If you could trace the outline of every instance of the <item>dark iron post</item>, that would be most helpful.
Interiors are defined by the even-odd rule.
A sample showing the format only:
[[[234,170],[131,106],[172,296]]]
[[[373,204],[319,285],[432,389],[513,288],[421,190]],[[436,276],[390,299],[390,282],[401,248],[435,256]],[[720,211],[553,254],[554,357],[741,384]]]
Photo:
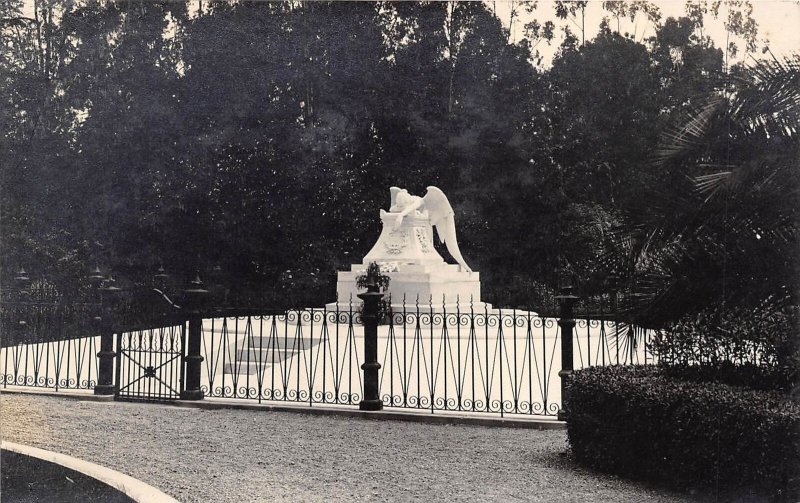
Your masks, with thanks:
[[[100,331],[100,350],[97,354],[98,360],[98,378],[94,391],[94,395],[115,395],[116,389],[113,378],[114,359],[116,355],[113,347],[114,329],[114,307],[116,300],[116,295],[122,290],[114,285],[113,278],[109,277],[108,282],[104,285],[99,285],[99,290],[101,310],[97,325]],[[94,279],[95,275],[89,278]]]
[[[364,301],[361,317],[364,329],[364,362],[361,367],[364,375],[364,398],[359,404],[360,410],[371,411],[383,410],[383,403],[379,395],[379,382],[378,373],[381,366],[377,360],[377,328],[380,316],[380,303],[383,296],[374,277],[368,276],[367,291],[357,296]]]
[[[181,400],[201,400],[205,397],[200,386],[201,370],[201,364],[204,359],[201,354],[202,334],[202,319],[201,308],[208,293],[198,275],[191,283],[189,288],[185,290],[186,306],[188,310],[188,339],[184,357],[185,367],[185,377],[180,394]]]
[[[561,369],[558,374],[561,380],[561,396],[562,406],[558,413],[558,419],[564,422],[567,418],[568,412],[566,407],[567,403],[567,384],[573,372],[573,331],[576,323],[573,310],[574,305],[578,298],[577,296],[573,295],[571,286],[567,286],[562,289],[562,294],[556,297],[560,305],[560,310],[558,323],[561,329],[561,350],[562,356]]]

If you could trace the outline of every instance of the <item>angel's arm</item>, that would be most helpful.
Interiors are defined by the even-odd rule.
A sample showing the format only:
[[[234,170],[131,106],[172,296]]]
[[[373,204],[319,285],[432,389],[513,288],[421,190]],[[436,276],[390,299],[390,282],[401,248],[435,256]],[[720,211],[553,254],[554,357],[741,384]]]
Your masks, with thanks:
[[[400,226],[402,222],[404,217],[422,206],[424,202],[422,198],[416,196],[411,203],[404,207],[404,208],[396,218],[395,225],[394,227],[396,228]]]
[[[421,207],[424,202],[422,198],[418,197],[414,197],[413,202],[407,205],[400,214],[399,217],[403,217],[407,215],[413,211]]]

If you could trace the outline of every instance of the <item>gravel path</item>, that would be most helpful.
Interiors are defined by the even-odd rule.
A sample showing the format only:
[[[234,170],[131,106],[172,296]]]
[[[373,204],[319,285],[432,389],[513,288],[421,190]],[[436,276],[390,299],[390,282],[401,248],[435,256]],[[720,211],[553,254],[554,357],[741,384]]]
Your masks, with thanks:
[[[148,404],[90,402],[40,396],[4,394],[0,397],[0,426],[3,439],[65,453],[115,469],[149,483],[184,502],[331,501],[426,501],[659,502],[698,501],[687,495],[676,494],[608,476],[594,474],[574,466],[566,455],[566,432],[468,426],[433,425],[281,412],[230,410],[200,410]]]

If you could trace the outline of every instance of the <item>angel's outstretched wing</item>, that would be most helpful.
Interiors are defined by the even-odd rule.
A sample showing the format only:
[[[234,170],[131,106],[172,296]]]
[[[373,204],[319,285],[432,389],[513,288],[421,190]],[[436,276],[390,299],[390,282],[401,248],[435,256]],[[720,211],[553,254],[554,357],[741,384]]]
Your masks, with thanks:
[[[471,272],[471,268],[467,265],[461,254],[456,237],[456,232],[454,216],[454,212],[445,194],[439,188],[432,186],[428,186],[426,195],[423,198],[432,225],[434,226],[439,237],[446,246],[449,253],[459,264],[466,272]]]

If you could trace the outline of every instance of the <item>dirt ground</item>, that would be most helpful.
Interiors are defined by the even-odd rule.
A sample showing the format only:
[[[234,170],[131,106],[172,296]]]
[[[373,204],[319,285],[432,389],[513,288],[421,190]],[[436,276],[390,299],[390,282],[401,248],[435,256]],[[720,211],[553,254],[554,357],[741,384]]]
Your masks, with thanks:
[[[3,439],[67,454],[114,469],[144,481],[184,502],[349,501],[417,501],[666,502],[699,501],[690,495],[677,494],[578,468],[569,459],[565,432],[471,426],[439,425],[331,416],[316,416],[299,413],[238,410],[204,410],[164,405],[81,401],[52,397],[5,393],[0,398],[0,431]]]

